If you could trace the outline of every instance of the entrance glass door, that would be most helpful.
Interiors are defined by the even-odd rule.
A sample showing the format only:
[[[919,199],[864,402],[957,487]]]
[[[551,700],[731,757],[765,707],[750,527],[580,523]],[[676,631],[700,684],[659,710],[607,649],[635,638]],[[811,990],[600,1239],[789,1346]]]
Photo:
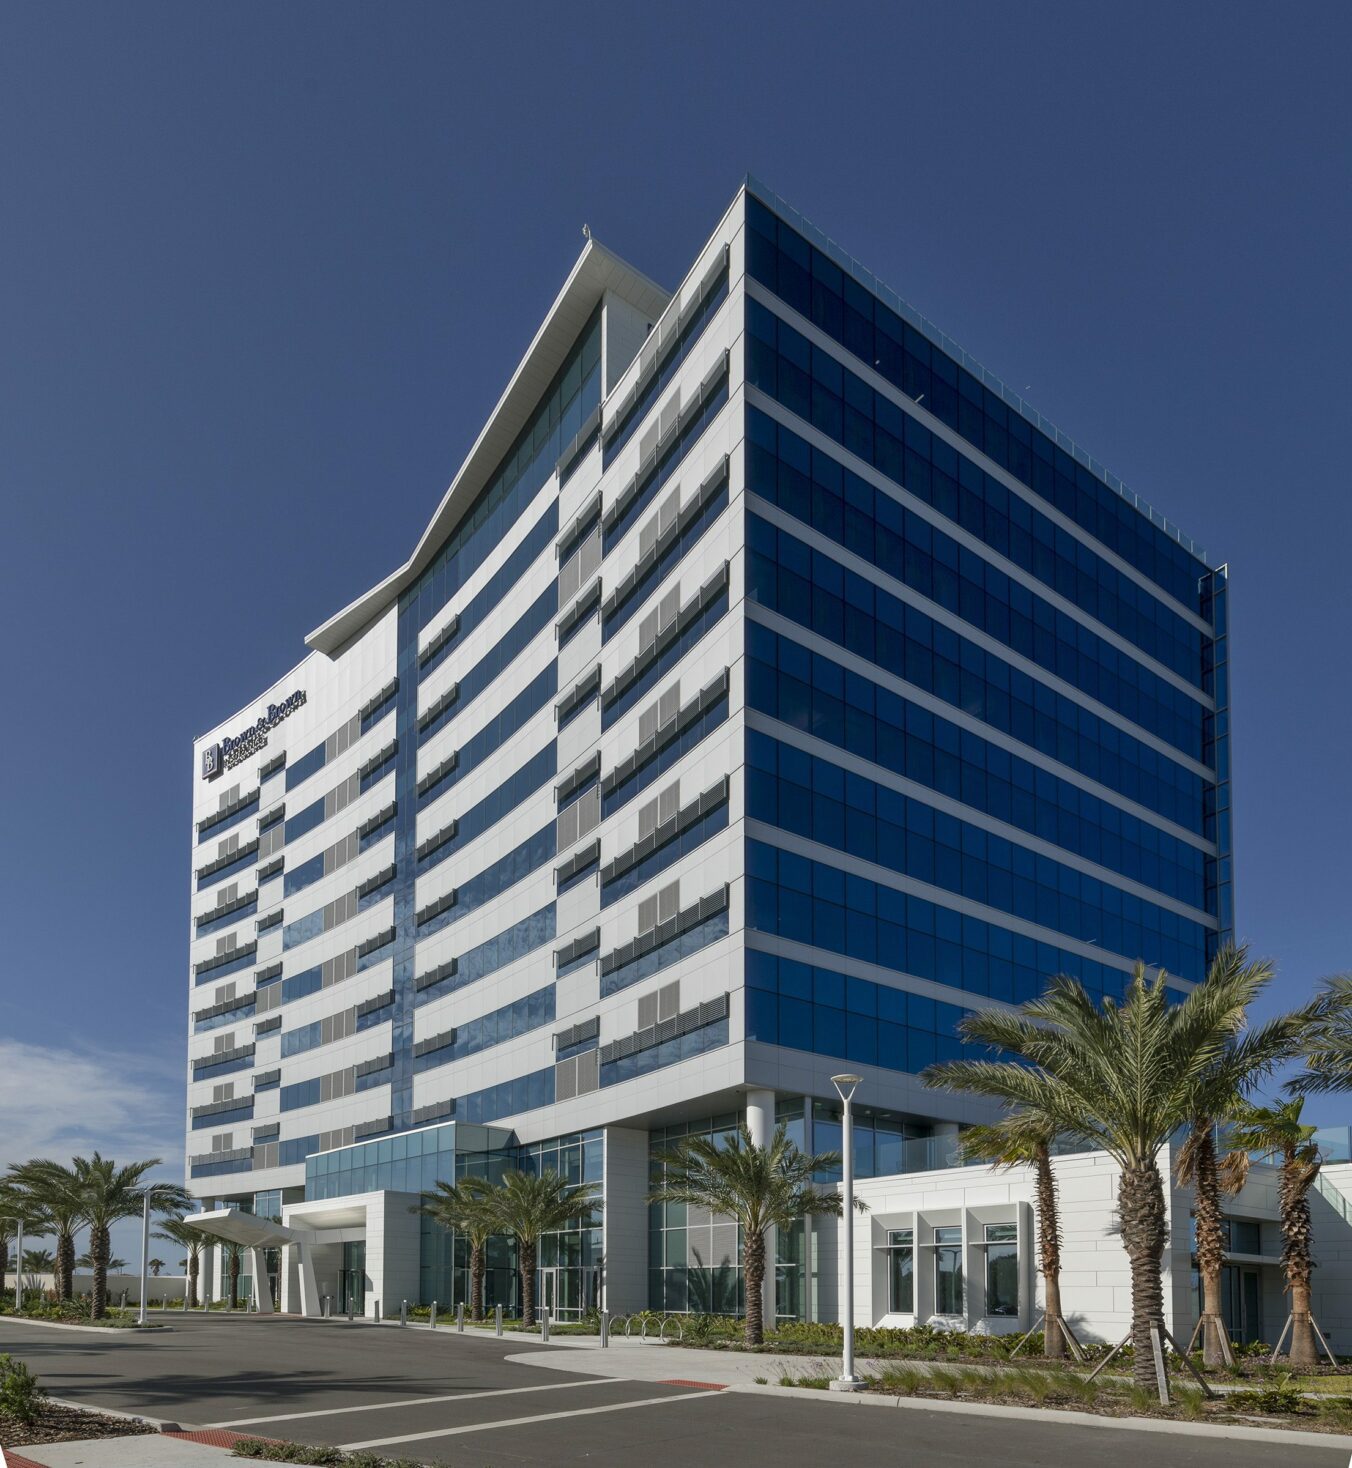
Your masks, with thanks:
[[[546,1267],[538,1270],[537,1305],[540,1310],[548,1310],[551,1318],[555,1320],[559,1317],[559,1271],[557,1267]]]
[[[365,1242],[343,1243],[343,1259],[339,1282],[339,1311],[346,1314],[350,1307],[353,1315],[364,1315],[366,1290],[365,1259]]]
[[[1225,1265],[1222,1274],[1222,1315],[1232,1339],[1247,1345],[1263,1339],[1261,1272],[1258,1268],[1239,1265]]]

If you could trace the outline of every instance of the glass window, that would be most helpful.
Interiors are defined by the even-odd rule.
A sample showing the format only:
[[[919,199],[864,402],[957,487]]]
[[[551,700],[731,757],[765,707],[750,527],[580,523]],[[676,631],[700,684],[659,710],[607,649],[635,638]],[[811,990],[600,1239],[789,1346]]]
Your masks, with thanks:
[[[986,1224],[985,1229],[986,1251],[986,1302],[985,1315],[1011,1317],[1018,1314],[1018,1283],[1017,1230],[1015,1223],[1002,1224]]]
[[[935,1247],[934,1254],[935,1310],[937,1314],[958,1316],[963,1314],[963,1276],[961,1230],[959,1226],[937,1227],[934,1232]]]
[[[889,1313],[914,1313],[914,1261],[913,1230],[889,1230],[888,1240],[889,1270]]]

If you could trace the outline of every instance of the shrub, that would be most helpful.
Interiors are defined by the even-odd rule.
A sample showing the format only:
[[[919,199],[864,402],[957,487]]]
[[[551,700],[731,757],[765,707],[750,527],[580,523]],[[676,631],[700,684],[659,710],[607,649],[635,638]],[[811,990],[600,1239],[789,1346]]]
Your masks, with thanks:
[[[16,1360],[7,1353],[0,1356],[0,1412],[25,1425],[33,1423],[39,1416],[44,1399],[36,1379],[25,1363]]]
[[[1228,1400],[1235,1410],[1274,1415],[1300,1414],[1312,1410],[1311,1403],[1295,1388],[1289,1385],[1288,1378],[1257,1389],[1230,1393]]]

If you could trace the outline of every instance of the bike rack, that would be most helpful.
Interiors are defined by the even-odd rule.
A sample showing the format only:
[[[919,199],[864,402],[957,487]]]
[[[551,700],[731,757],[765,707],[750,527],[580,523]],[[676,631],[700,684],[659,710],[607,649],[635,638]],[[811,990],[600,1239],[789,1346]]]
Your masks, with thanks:
[[[669,1315],[663,1318],[658,1338],[660,1342],[665,1342],[667,1325],[674,1325],[679,1332],[678,1338],[683,1344],[684,1334],[683,1322],[677,1317]]]

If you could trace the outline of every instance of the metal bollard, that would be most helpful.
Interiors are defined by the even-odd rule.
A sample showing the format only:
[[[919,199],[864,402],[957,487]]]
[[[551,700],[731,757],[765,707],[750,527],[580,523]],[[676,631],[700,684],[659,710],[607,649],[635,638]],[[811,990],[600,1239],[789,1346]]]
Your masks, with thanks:
[[[541,1341],[546,1344],[550,1338],[550,1311],[546,1308],[541,1311]]]
[[[324,1318],[331,1318],[332,1312],[332,1297],[326,1294],[323,1298],[323,1314]]]
[[[609,1348],[610,1315],[608,1310],[601,1310],[599,1317],[599,1342],[601,1348]]]
[[[500,1304],[495,1307],[495,1334],[499,1337],[503,1337],[503,1306]]]
[[[381,1324],[381,1304],[379,1298],[374,1301],[374,1323]]]
[[[432,1331],[436,1329],[437,1309],[437,1302],[434,1300],[431,1305],[430,1310],[429,1327]]]
[[[464,1334],[465,1326],[465,1310],[464,1301],[458,1303],[456,1309],[457,1331]]]
[[[405,1298],[402,1302],[400,1316],[400,1323],[401,1327],[406,1327],[408,1322],[408,1303]]]
[[[119,1309],[125,1311],[127,1298],[127,1291],[124,1289],[121,1293]]]

